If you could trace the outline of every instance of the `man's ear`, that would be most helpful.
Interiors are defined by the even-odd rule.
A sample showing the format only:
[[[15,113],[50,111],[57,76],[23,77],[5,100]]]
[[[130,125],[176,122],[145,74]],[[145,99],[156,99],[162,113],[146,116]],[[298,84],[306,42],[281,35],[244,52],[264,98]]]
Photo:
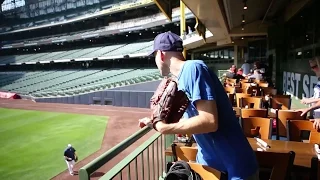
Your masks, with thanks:
[[[160,56],[162,61],[164,61],[165,54],[161,51],[160,52]]]

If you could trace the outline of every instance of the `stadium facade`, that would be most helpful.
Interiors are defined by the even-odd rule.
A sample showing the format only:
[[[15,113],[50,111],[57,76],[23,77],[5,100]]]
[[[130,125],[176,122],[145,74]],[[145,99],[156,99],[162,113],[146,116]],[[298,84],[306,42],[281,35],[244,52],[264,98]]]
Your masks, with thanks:
[[[0,28],[1,48],[0,64],[1,86],[1,91],[16,93],[24,98],[32,99],[38,102],[108,105],[149,108],[149,100],[161,78],[155,65],[154,60],[147,57],[152,48],[154,35],[170,30],[179,33],[180,11],[178,7],[179,3],[174,5],[172,21],[168,21],[152,0],[143,0],[141,1],[80,1],[75,2],[63,1],[54,3],[47,1],[26,1],[25,5],[14,8],[5,7],[12,3],[5,1],[2,6],[5,21]],[[186,9],[187,24],[191,26],[195,24],[194,15]]]
[[[144,0],[125,1],[99,0],[66,1],[62,0],[46,1],[15,1],[15,5],[10,1],[4,1],[2,5],[0,34],[1,44],[0,68],[1,72],[1,91],[17,93],[22,96],[42,101],[79,103],[68,99],[79,99],[79,96],[86,96],[86,103],[100,102],[100,104],[111,104],[101,99],[108,99],[110,95],[97,97],[91,94],[105,94],[109,91],[116,92],[133,92],[138,89],[144,89],[145,83],[159,80],[160,76],[157,72],[153,59],[145,57],[152,47],[152,40],[156,34],[169,30],[181,35],[184,40],[187,59],[203,59],[219,76],[219,70],[224,70],[233,64],[241,66],[246,59],[250,61],[260,60],[269,65],[271,81],[285,92],[298,98],[309,97],[317,80],[308,67],[307,60],[319,54],[319,23],[316,19],[316,13],[320,2],[313,0],[293,1],[283,0],[275,2],[268,0],[257,4],[253,1],[207,0],[199,2],[188,0],[180,1]],[[142,87],[133,89],[129,86],[138,83],[143,83]],[[143,97],[148,100],[153,89],[149,89]],[[184,11],[180,9],[180,4],[187,7]],[[129,95],[125,95],[122,99],[127,99]],[[131,104],[127,102],[115,104]],[[128,88],[118,89],[123,86]]]

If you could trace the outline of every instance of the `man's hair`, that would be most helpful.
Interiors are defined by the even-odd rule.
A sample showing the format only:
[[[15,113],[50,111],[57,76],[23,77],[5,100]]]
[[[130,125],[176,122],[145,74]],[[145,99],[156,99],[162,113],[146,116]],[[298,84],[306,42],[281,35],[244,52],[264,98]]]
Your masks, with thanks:
[[[177,58],[182,61],[186,61],[186,58],[184,57],[182,52],[170,51],[162,51],[168,53],[169,53]]]
[[[313,62],[317,64],[318,67],[320,67],[320,57],[318,56],[313,57],[310,61],[309,59],[309,62]]]

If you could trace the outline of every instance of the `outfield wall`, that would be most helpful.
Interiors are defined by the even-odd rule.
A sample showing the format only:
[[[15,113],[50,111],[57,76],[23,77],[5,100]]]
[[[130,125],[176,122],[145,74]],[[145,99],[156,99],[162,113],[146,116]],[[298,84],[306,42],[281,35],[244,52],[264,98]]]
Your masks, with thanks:
[[[122,90],[109,90],[107,91],[102,91],[79,95],[66,97],[61,97],[43,98],[33,99],[37,102],[57,103],[74,104],[84,104],[89,105],[93,104],[98,105],[108,105],[128,107],[132,107],[149,108],[149,101],[153,94],[153,92],[130,91]]]
[[[159,85],[160,81],[152,81],[154,82],[142,83],[128,86],[120,87],[109,90],[94,92],[85,94],[66,97],[39,98],[33,100],[37,102],[58,103],[73,104],[81,104],[92,105],[90,104],[99,105],[109,105],[126,107],[130,107],[149,108],[150,100],[154,92]]]

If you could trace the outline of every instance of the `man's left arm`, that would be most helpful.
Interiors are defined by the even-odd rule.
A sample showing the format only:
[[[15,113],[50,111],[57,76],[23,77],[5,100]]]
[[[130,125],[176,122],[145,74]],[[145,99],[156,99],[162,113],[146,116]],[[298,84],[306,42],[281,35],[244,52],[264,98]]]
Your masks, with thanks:
[[[190,66],[183,78],[185,78],[186,83],[184,88],[190,95],[191,100],[191,104],[197,109],[198,115],[192,117],[187,120],[180,122],[172,124],[166,124],[162,122],[156,124],[156,129],[162,133],[167,134],[194,134],[214,132],[218,130],[218,112],[216,103],[215,98],[216,96],[213,89],[214,85],[211,75],[208,69],[200,64],[194,64],[196,65]]]
[[[180,121],[178,123],[168,124],[164,123],[161,121],[157,123],[156,123],[155,127],[160,133],[165,134],[193,134],[206,133],[213,132],[217,131],[218,127],[218,114],[217,110],[216,101],[214,100],[197,100],[195,103],[196,107],[198,111],[198,115],[193,117],[186,120]]]

